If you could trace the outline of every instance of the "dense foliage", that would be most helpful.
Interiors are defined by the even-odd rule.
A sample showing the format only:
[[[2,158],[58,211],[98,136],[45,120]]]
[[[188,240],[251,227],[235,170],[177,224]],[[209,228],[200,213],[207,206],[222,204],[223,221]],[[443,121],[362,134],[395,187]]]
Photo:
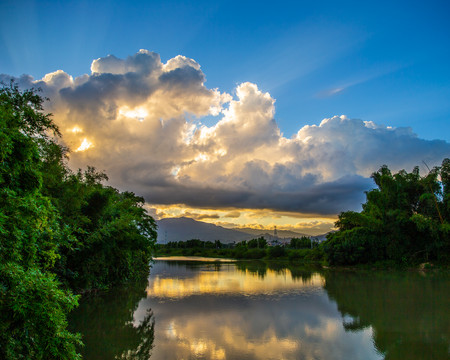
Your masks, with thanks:
[[[327,260],[331,265],[369,263],[388,260],[395,263],[412,264],[428,261],[449,262],[450,242],[450,159],[444,159],[441,167],[435,167],[425,176],[420,176],[418,166],[410,173],[403,170],[393,175],[386,165],[382,167],[371,176],[378,187],[366,193],[367,199],[360,213],[350,211],[341,213],[336,225],[340,230],[329,235],[327,241],[322,245]]]
[[[246,241],[242,241],[235,244],[233,243],[224,244],[217,240],[214,243],[209,241],[203,241],[196,239],[186,241],[170,242],[166,244],[158,244],[157,249],[158,255],[169,256],[197,256],[242,259],[277,259],[297,261],[315,261],[321,259],[321,253],[316,244],[314,245],[314,249],[311,249],[311,240],[305,237],[300,239],[295,239],[288,245],[281,245],[269,246],[264,237],[260,237]]]
[[[70,292],[98,288],[104,288],[146,275],[156,237],[156,224],[143,207],[143,199],[127,192],[122,193],[101,183],[107,176],[90,167],[84,172],[72,173],[65,164],[67,149],[58,144],[56,139],[60,134],[50,115],[43,113],[43,99],[33,90],[20,91],[15,84],[0,89],[0,359],[77,359],[76,345],[80,343],[80,336],[67,331],[66,315],[77,303],[77,297]]]

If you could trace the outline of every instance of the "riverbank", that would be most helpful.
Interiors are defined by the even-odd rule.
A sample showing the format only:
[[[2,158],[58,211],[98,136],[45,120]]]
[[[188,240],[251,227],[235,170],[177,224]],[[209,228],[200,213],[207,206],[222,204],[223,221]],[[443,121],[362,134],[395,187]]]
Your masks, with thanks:
[[[321,262],[323,258],[320,250],[316,248],[312,249],[292,249],[279,246],[260,248],[253,248],[239,247],[239,246],[232,248],[207,248],[203,247],[183,248],[172,248],[161,245],[157,245],[155,257],[168,256],[197,256],[211,258],[230,258],[240,260],[278,260],[312,262]]]
[[[450,265],[432,262],[410,265],[412,264],[401,264],[388,260],[371,263],[342,266],[332,266],[327,263],[319,249],[291,249],[287,248],[272,250],[274,248],[256,249],[224,248],[220,249],[194,248],[161,248],[160,244],[155,255],[155,260],[167,259],[174,260],[179,256],[181,260],[185,257],[203,259],[200,261],[215,261],[219,262],[231,260],[236,261],[255,260],[268,263],[275,262],[283,263],[289,265],[298,265],[317,266],[324,269],[345,270],[392,270],[415,271],[427,272],[434,271],[450,271]]]

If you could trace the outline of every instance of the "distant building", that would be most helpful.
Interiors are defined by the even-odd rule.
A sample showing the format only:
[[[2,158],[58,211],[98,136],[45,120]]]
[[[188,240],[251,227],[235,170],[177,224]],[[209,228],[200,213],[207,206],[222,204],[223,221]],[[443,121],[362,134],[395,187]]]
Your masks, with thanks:
[[[274,227],[273,236],[270,236],[269,234],[269,238],[267,242],[268,246],[275,246],[279,245],[279,239],[277,230],[276,226]]]

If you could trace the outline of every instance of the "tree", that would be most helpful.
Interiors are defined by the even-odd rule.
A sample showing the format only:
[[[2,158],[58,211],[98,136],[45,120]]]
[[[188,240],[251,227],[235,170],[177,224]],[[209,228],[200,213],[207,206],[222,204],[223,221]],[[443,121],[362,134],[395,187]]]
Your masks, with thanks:
[[[264,237],[261,236],[261,237],[250,240],[249,240],[247,244],[248,248],[258,248],[263,249],[266,247],[267,243],[267,242]]]
[[[311,248],[311,239],[305,236],[300,237],[302,238],[292,238],[290,242],[290,247],[294,249],[300,249]]]
[[[37,359],[78,359],[75,347],[80,341],[78,336],[67,331],[66,315],[77,303],[77,298],[68,291],[60,288],[59,283],[51,272],[59,256],[57,251],[59,243],[64,242],[65,235],[58,221],[58,214],[51,202],[42,192],[43,172],[43,156],[53,147],[58,147],[51,135],[60,135],[49,114],[42,114],[43,99],[32,90],[20,92],[16,84],[11,84],[0,89],[0,334],[0,357],[4,359],[30,358]]]
[[[430,260],[447,261],[450,248],[450,232],[448,206],[448,189],[449,159],[444,159],[441,167],[435,167],[425,176],[420,176],[418,166],[409,174],[404,169],[393,175],[386,165],[371,175],[377,188],[366,193],[367,200],[360,213],[350,211],[341,213],[336,224],[340,231],[328,235],[328,239],[323,245],[327,260],[333,264],[351,264],[371,262],[382,260],[392,260],[398,263],[411,263]]]

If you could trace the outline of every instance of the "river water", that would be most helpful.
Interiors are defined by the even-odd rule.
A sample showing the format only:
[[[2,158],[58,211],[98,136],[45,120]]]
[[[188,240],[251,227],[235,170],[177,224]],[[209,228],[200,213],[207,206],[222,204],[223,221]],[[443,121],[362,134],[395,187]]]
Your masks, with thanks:
[[[82,333],[85,347],[80,351],[85,359],[311,359],[450,359],[450,278],[449,274],[412,272],[331,270],[304,268],[283,263],[243,262],[207,262],[189,258],[178,258],[178,260],[158,260],[153,264],[148,282],[81,300],[80,307],[70,315],[70,330]]]

